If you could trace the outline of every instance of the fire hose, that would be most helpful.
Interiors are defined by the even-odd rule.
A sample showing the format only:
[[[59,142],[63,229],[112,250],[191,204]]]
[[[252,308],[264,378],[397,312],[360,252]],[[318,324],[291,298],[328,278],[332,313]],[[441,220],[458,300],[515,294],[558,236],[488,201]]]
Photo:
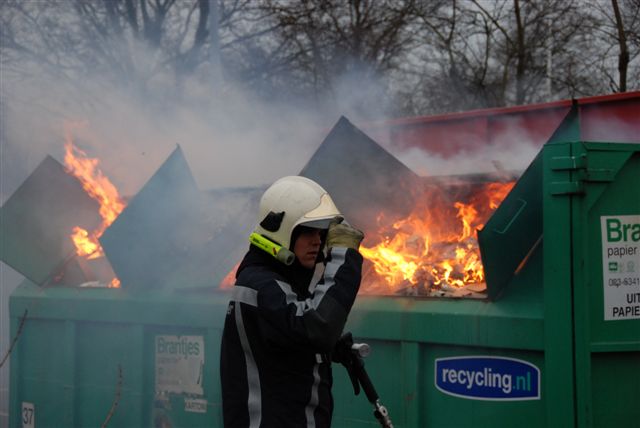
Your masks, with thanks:
[[[359,395],[361,387],[368,400],[374,407],[374,415],[383,428],[393,428],[393,424],[390,418],[388,410],[381,402],[373,384],[364,366],[364,359],[370,354],[371,350],[370,346],[365,343],[353,343],[352,333],[346,333],[340,339],[336,348],[336,354],[333,359],[334,361],[342,363],[346,368],[353,386],[355,395]]]

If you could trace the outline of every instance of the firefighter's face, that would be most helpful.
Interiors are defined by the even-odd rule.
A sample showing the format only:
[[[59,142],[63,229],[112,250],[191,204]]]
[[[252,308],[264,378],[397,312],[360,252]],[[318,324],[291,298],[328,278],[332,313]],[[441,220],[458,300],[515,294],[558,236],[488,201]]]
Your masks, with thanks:
[[[295,242],[293,251],[299,262],[303,266],[310,269],[314,268],[318,254],[321,250],[322,238],[322,232],[320,229],[304,228],[300,233]]]

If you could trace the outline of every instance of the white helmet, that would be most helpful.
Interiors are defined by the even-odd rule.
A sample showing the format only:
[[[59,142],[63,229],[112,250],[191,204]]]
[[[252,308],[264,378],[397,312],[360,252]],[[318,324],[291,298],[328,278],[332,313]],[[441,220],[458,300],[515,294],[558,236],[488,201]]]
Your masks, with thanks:
[[[258,223],[255,232],[266,237],[285,248],[290,248],[292,232],[296,226],[301,225],[323,229],[328,228],[330,222],[336,217],[343,218],[327,191],[314,181],[302,176],[287,176],[277,180],[264,193],[260,201]]]

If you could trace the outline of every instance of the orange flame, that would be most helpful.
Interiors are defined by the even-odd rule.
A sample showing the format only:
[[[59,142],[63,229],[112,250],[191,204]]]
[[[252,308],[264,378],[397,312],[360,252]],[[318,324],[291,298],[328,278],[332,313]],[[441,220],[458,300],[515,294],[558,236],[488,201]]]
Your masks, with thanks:
[[[68,172],[75,176],[81,183],[85,191],[95,200],[99,203],[99,213],[103,221],[97,229],[90,233],[86,230],[78,226],[74,227],[71,238],[76,248],[76,254],[91,260],[105,255],[98,239],[123,210],[126,205],[119,195],[116,188],[98,167],[100,161],[95,158],[89,158],[84,152],[75,146],[68,135],[65,144],[65,151],[64,162]],[[108,287],[118,288],[121,284],[118,279],[114,278]]]
[[[74,226],[71,237],[76,247],[76,251],[77,255],[81,256],[85,256],[89,259],[97,258],[102,255],[100,246],[94,236],[90,236],[87,230],[78,226]]]
[[[365,258],[372,262],[375,273],[387,287],[380,290],[378,285],[381,281],[364,281],[362,292],[367,293],[385,293],[398,291],[402,287],[408,287],[420,284],[428,288],[447,286],[461,287],[468,284],[482,283],[484,279],[484,272],[475,235],[475,230],[482,228],[486,220],[512,188],[515,182],[501,183],[494,182],[485,184],[466,201],[449,202],[441,187],[428,191],[409,216],[375,232],[367,231],[367,243],[374,241],[374,245],[360,247],[360,251]]]
[[[515,182],[505,183],[501,183],[496,182],[487,184],[487,195],[489,198],[489,208],[494,211],[504,199],[511,190],[515,184]]]
[[[238,262],[225,276],[221,281],[219,287],[222,289],[228,289],[232,288],[235,283],[236,277],[236,272],[240,264],[240,262]]]

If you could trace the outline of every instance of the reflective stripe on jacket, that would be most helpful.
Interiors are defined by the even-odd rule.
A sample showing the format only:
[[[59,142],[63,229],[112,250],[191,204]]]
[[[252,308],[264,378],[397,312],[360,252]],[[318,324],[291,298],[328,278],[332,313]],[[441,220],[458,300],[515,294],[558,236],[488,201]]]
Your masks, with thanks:
[[[329,355],[341,334],[359,287],[361,275],[362,256],[354,249],[332,248],[325,262],[324,275],[312,292],[292,271],[266,253],[252,248],[240,265],[227,312],[221,348],[221,373],[224,423],[226,428],[247,427],[278,427],[330,427],[333,404],[331,393],[332,377]]]

